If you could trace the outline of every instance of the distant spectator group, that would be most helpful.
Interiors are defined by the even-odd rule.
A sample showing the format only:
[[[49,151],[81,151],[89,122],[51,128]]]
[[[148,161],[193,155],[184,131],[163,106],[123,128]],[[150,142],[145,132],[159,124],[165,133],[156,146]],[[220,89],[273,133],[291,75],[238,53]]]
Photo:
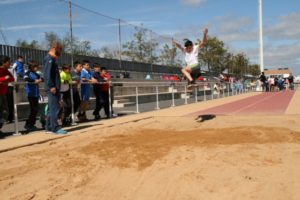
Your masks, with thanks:
[[[264,73],[265,72],[262,72],[259,78],[259,84],[262,88],[262,91],[269,92],[281,91],[286,90],[294,90],[294,76],[291,74],[289,74],[289,76],[285,78],[282,76],[272,76],[266,77]]]

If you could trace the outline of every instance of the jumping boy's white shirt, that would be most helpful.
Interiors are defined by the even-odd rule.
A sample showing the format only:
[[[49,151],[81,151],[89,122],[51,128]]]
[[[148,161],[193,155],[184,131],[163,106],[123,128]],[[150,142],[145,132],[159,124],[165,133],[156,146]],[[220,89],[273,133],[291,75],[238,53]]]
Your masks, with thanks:
[[[186,51],[185,55],[185,60],[188,66],[194,65],[198,65],[199,64],[198,60],[199,46],[197,45],[198,46],[194,46],[192,51],[191,53],[187,53]]]

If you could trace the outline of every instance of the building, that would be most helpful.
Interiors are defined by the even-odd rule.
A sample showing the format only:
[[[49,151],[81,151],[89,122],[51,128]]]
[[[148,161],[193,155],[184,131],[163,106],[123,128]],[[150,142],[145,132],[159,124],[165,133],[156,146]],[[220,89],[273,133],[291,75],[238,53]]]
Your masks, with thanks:
[[[276,69],[265,69],[264,72],[266,77],[274,76],[286,78],[293,72],[288,68],[278,68]]]

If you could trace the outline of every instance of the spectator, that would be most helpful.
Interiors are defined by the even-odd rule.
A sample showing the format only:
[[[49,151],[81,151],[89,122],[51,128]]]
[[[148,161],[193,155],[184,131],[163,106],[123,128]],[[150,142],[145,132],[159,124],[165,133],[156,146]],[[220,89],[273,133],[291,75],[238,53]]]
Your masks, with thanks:
[[[90,97],[90,83],[97,83],[97,80],[94,79],[91,74],[90,69],[89,61],[85,60],[84,60],[82,64],[83,68],[81,72],[81,77],[80,75],[81,81],[81,99],[82,99],[79,111],[78,118],[81,121],[86,121],[87,119],[86,114],[86,110],[88,109],[90,102],[89,103]]]
[[[94,67],[94,73],[92,75],[94,79],[96,79],[99,84],[94,84],[93,87],[94,92],[96,99],[96,104],[95,109],[93,113],[95,120],[97,120],[101,119],[100,114],[101,113],[99,113],[101,109],[104,104],[104,99],[102,99],[101,90],[101,83],[105,82],[104,81],[101,75],[101,69],[99,64],[97,63],[95,63],[93,69]]]
[[[264,73],[265,72],[262,72],[259,78],[261,83],[262,89],[263,91],[267,91],[267,79]]]
[[[152,79],[150,74],[146,74],[145,79],[146,80],[151,80]]]
[[[213,95],[214,94],[215,95],[219,95],[220,88],[219,87],[219,83],[215,83],[213,87],[214,87]]]
[[[14,77],[13,76],[8,70],[10,68],[11,62],[9,57],[1,55],[0,58],[0,130],[1,130],[5,119],[8,113],[7,108],[7,97],[6,97],[8,89],[8,83],[14,81]]]
[[[12,68],[13,74],[15,78],[16,81],[20,81],[23,80],[24,74],[25,74],[24,65],[24,61],[23,57],[19,55],[17,58],[17,59],[13,65]]]
[[[106,83],[100,85],[101,89],[100,91],[101,99],[103,99],[103,105],[102,103],[105,112],[106,118],[110,118],[110,112],[109,95],[109,89],[110,85],[111,77],[108,72],[106,68],[104,67],[102,67],[101,70],[101,76],[102,80]]]
[[[276,75],[274,78],[274,91],[278,91],[278,78]]]
[[[48,100],[48,113],[47,117],[46,126],[45,127],[46,131],[52,132],[56,134],[66,134],[68,133],[59,126],[58,121],[60,119],[61,107],[60,85],[61,85],[59,70],[56,61],[58,59],[62,52],[62,46],[60,42],[54,41],[52,44],[48,54],[45,56],[44,61],[43,68],[44,66],[44,78],[45,83],[44,87],[47,94]]]
[[[61,92],[63,100],[64,106],[63,111],[64,109],[64,113],[62,121],[63,125],[65,125],[66,126],[71,124],[71,119],[70,117],[72,110],[71,96],[70,89],[70,84],[72,83],[72,79],[70,70],[70,66],[66,65],[63,65],[62,68],[62,72],[60,73],[61,85]]]
[[[278,80],[278,85],[279,91],[282,91],[284,88],[284,80],[281,76]]]
[[[288,78],[289,85],[289,89],[293,90],[294,88],[294,77],[291,72]]]
[[[37,85],[43,81],[39,74],[37,72],[39,66],[37,62],[32,60],[29,64],[29,69],[24,75],[24,79],[27,83],[28,82],[25,86],[25,91],[27,95],[29,104],[30,106],[30,113],[24,128],[29,132],[37,130],[37,128],[35,125],[36,121],[36,117],[39,109],[39,99],[40,95],[39,90],[39,85]]]
[[[268,79],[268,87],[269,91],[273,91],[274,87],[274,80],[273,76],[270,76]]]
[[[82,67],[81,63],[77,61],[74,64],[74,70],[71,72],[72,80],[74,84],[72,88],[73,90],[73,99],[74,107],[73,105],[74,113],[76,113],[77,112],[79,107],[81,103],[81,101],[79,91],[80,78]]]

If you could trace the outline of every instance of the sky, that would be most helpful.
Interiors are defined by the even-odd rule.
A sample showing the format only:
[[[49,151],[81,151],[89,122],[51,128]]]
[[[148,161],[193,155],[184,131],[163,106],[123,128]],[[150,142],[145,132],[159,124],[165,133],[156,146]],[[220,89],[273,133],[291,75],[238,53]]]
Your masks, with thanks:
[[[124,1],[118,0],[103,1],[98,0],[73,0],[73,3],[96,12],[93,13],[75,6],[73,8],[73,30],[75,37],[81,40],[88,40],[92,42],[93,47],[98,48],[108,45],[118,49],[118,21],[99,15],[99,13],[128,22],[131,26],[122,21],[121,32],[121,40],[123,44],[131,40],[135,31],[133,25],[142,26],[152,30],[151,37],[155,38],[162,44],[170,44],[170,38],[174,37],[180,43],[184,37],[194,40],[202,37],[202,30],[208,26],[210,36],[215,36],[224,41],[229,51],[236,53],[243,52],[250,58],[250,62],[254,64],[259,63],[258,24],[258,0],[252,0],[137,0]],[[0,0],[0,26],[8,44],[14,45],[17,39],[36,40],[42,40],[45,32],[52,31],[62,36],[69,32],[68,5],[60,0]],[[290,67],[295,74],[300,74],[300,30],[299,26],[300,16],[300,0],[263,0],[264,55],[265,68]],[[0,43],[5,42],[0,35]]]

